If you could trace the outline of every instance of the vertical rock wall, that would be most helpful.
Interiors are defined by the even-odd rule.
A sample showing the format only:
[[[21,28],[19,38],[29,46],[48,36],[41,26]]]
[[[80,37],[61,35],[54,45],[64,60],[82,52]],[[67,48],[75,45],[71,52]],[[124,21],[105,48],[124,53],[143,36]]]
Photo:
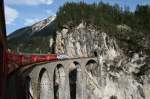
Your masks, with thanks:
[[[145,55],[140,55],[140,53],[133,53],[130,58],[124,54],[123,50],[120,49],[118,45],[116,40],[114,40],[118,38],[111,38],[106,34],[108,33],[101,32],[97,30],[92,26],[85,26],[82,22],[79,26],[71,29],[69,28],[65,28],[58,32],[57,31],[55,50],[56,53],[63,53],[67,54],[70,58],[83,57],[90,57],[97,56],[99,60],[99,64],[98,65],[100,69],[101,67],[101,75],[98,76],[101,77],[101,82],[94,78],[98,77],[96,75],[91,73],[87,70],[87,85],[88,99],[115,99],[113,98],[122,99],[150,99],[150,75],[149,70],[150,72],[150,67],[148,59],[150,59]],[[94,71],[96,71],[96,68],[90,68]]]

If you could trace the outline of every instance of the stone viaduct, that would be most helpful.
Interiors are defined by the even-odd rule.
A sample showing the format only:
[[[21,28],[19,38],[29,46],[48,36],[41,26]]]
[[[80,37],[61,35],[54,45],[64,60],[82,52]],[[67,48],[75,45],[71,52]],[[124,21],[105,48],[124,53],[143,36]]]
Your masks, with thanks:
[[[75,59],[70,59],[57,61],[49,62],[41,64],[38,64],[22,68],[21,68],[16,71],[8,78],[9,82],[7,83],[7,87],[6,98],[9,99],[87,99],[87,75],[87,71],[92,73],[96,72],[91,70],[93,69],[97,71],[95,75],[101,75],[99,66],[97,58],[77,58]],[[96,76],[98,81],[100,80],[100,76]]]

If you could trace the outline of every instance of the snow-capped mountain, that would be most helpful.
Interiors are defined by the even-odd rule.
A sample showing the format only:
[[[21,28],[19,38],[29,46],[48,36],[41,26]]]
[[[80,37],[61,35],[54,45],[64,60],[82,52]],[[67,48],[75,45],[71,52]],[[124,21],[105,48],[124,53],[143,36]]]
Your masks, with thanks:
[[[15,50],[13,51],[17,51],[19,49],[23,49],[20,51],[29,52],[24,50],[24,49],[31,50],[38,49],[42,49],[38,46],[45,44],[44,48],[45,47],[48,47],[49,41],[50,38],[53,37],[54,34],[56,30],[55,21],[54,23],[55,17],[56,16],[51,16],[49,17],[48,18],[41,21],[37,22],[34,24],[30,26],[25,27],[17,30],[9,35],[8,38],[8,46],[9,48]]]
[[[55,16],[52,16],[48,17],[48,18],[36,23],[32,25],[32,33],[37,32],[41,30],[47,26],[52,22],[54,21],[56,17]]]
[[[37,35],[42,33],[40,33],[43,29],[45,30],[49,29],[48,30],[52,28],[53,21],[54,21],[56,17],[55,16],[52,16],[48,17],[48,18],[41,21],[37,22],[34,24],[30,26],[25,27],[17,30],[9,35],[8,38],[9,39],[15,38],[18,37],[25,35],[32,36],[36,34]],[[44,34],[46,34],[48,33],[42,32],[44,36]]]

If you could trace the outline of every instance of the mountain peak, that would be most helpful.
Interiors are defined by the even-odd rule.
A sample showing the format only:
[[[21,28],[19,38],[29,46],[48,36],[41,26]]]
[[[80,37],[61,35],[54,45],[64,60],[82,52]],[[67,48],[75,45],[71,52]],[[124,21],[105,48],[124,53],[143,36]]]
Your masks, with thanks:
[[[38,22],[32,25],[32,34],[31,34],[32,36],[34,32],[37,32],[41,30],[45,27],[49,25],[51,22],[55,20],[56,16],[52,16],[48,17],[48,18]]]

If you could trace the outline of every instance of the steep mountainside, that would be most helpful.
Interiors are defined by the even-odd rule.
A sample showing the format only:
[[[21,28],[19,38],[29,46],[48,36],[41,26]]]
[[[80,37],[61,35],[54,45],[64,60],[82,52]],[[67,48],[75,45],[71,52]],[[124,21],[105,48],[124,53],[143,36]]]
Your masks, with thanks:
[[[49,49],[49,46],[50,38],[54,38],[53,37],[55,33],[55,25],[53,21],[54,21],[55,17],[53,16],[51,17],[50,17],[34,24],[31,26],[30,26],[17,30],[8,36],[8,47],[13,51],[19,52],[32,53],[30,52],[35,53],[45,53],[45,52],[47,53]]]
[[[130,55],[126,54],[124,50],[120,48],[119,43],[115,37],[110,37],[107,33],[96,30],[93,26],[85,26],[82,22],[80,25],[76,27],[71,29],[69,28],[63,28],[61,31],[57,32],[56,41],[55,52],[58,53],[65,53],[70,57],[72,58],[77,57],[88,57],[97,56],[98,58],[99,63],[100,64],[96,65],[93,63],[89,64],[86,68],[87,78],[87,90],[88,96],[87,94],[87,99],[149,99],[150,97],[150,65],[150,57],[143,53],[138,53],[131,50],[129,52],[131,51]],[[69,66],[71,72],[74,70],[76,66],[75,67],[73,64]],[[98,71],[101,70],[100,72]]]
[[[137,51],[135,52],[139,52],[141,51],[145,53],[150,54],[150,32],[149,34],[150,28],[150,6],[148,5],[137,5],[137,7],[135,11],[131,12],[128,7],[125,7],[125,9],[120,8],[118,4],[112,5],[106,4],[102,2],[101,2],[97,4],[87,4],[83,2],[77,3],[70,2],[65,4],[61,7],[57,13],[55,20],[54,21],[54,17],[51,17],[35,24],[32,26],[26,27],[22,29],[20,29],[11,34],[8,38],[9,38],[9,48],[12,50],[23,52],[40,52],[44,53],[48,51],[48,46],[49,40],[47,39],[43,39],[43,37],[51,37],[52,35],[55,40],[56,31],[61,29],[66,26],[65,25],[69,26],[70,29],[77,26],[82,22],[86,22],[86,26],[92,25],[98,30],[102,32],[106,32],[109,36],[114,37],[116,37],[119,42],[120,42],[119,46],[126,51],[127,54],[129,50]],[[38,41],[40,40],[41,42]]]

